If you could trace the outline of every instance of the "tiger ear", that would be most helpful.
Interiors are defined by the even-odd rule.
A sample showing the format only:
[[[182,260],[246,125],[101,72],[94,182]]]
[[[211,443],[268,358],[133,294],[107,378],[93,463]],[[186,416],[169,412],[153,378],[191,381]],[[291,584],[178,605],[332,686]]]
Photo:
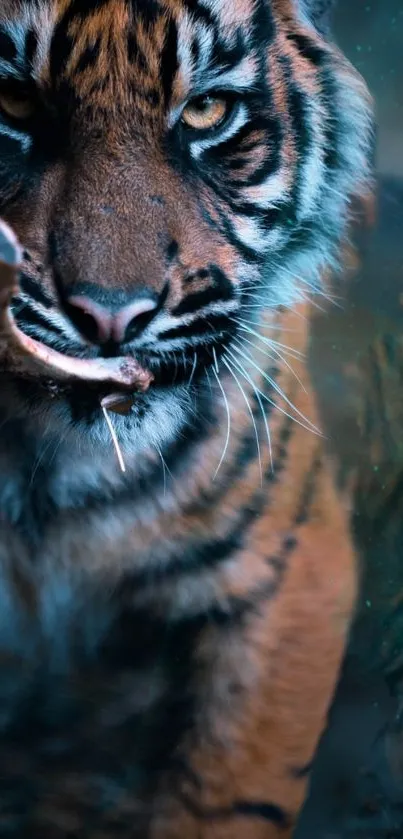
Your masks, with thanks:
[[[336,0],[300,0],[304,11],[317,29],[325,35],[329,33],[331,25],[332,12],[336,4]]]

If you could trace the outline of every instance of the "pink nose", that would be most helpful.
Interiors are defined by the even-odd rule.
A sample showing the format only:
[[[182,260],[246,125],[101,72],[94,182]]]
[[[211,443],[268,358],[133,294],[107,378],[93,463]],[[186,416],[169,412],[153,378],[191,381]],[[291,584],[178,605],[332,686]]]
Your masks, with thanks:
[[[71,320],[80,332],[93,343],[104,344],[111,342],[118,344],[122,344],[131,340],[142,332],[152,319],[158,304],[156,300],[151,297],[141,297],[116,311],[110,311],[107,307],[96,302],[87,296],[73,295],[67,299],[67,310]]]

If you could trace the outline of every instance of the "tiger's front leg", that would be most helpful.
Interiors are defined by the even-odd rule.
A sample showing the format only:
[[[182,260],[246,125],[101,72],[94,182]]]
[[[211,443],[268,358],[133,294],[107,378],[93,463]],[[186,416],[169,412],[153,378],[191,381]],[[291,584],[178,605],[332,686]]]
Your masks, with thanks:
[[[335,499],[326,478],[322,477],[307,520],[284,541],[285,549],[277,554],[278,585],[267,589],[266,594],[249,600],[249,608],[240,608],[219,625],[208,625],[201,635],[195,655],[195,679],[197,687],[197,708],[193,727],[178,753],[179,773],[166,778],[151,830],[152,839],[275,839],[291,837],[306,794],[310,768],[336,684],[356,595],[355,561],[343,516],[336,506],[325,526],[321,506]]]

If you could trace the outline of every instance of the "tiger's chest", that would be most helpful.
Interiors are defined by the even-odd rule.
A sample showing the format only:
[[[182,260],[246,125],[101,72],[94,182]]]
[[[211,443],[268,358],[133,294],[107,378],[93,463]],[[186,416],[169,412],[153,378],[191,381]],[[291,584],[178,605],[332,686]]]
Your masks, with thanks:
[[[35,819],[41,824],[67,818],[76,829],[87,824],[104,826],[108,818],[126,821],[128,814],[121,815],[122,802],[130,788],[130,809],[140,827],[152,794],[151,787],[170,764],[175,748],[192,721],[194,696],[192,687],[193,651],[202,623],[197,620],[171,626],[145,609],[131,608],[124,580],[116,591],[101,574],[85,575],[74,571],[74,560],[79,566],[82,559],[66,550],[63,563],[60,555],[70,542],[61,528],[58,557],[52,556],[56,543],[39,542],[35,548],[3,522],[0,543],[1,564],[0,607],[0,796],[2,807],[18,836]],[[85,544],[87,557],[101,564],[102,540],[92,539]]]

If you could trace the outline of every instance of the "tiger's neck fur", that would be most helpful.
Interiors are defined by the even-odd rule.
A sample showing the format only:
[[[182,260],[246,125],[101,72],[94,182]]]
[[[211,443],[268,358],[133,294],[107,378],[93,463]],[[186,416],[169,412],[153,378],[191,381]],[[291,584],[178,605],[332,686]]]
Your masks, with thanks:
[[[286,519],[322,444],[314,401],[306,371],[306,358],[309,323],[308,303],[291,312],[279,313],[268,326],[246,331],[236,346],[206,378],[205,411],[194,423],[190,445],[176,446],[172,455],[154,450],[143,455],[151,470],[144,475],[141,463],[133,462],[128,477],[121,475],[112,446],[108,457],[46,437],[17,443],[12,446],[9,435],[15,428],[12,416],[4,422],[3,443],[0,449],[3,483],[0,491],[4,553],[29,557],[29,581],[21,590],[30,592],[30,602],[53,597],[55,585],[67,585],[72,602],[65,602],[67,614],[84,582],[89,591],[105,585],[110,591],[130,580],[132,604],[146,605],[163,619],[176,620],[218,609],[226,612],[230,579],[239,597],[249,581],[235,562],[226,562],[247,538],[268,503],[276,526],[269,538],[281,539],[280,519]],[[291,439],[297,448],[292,456],[293,480],[283,480],[286,454]],[[23,596],[19,608],[26,609]]]

